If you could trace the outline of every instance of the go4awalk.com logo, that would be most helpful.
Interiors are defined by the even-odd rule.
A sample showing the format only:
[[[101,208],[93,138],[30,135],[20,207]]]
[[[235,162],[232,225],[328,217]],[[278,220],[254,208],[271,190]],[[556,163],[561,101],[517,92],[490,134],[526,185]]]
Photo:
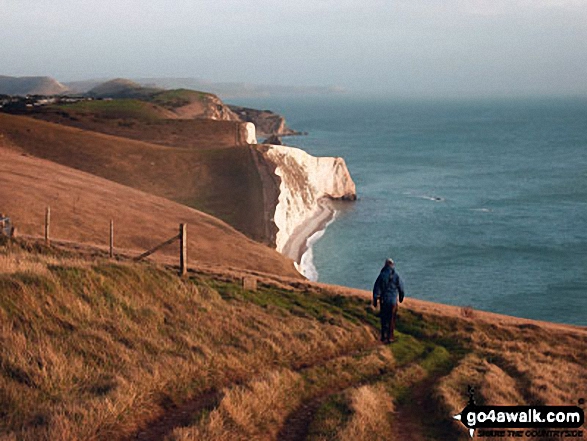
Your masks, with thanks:
[[[480,429],[478,435],[489,437],[534,437],[583,438],[583,430],[574,430],[582,427],[584,423],[584,410],[577,406],[477,406],[474,397],[474,389],[469,385],[469,401],[467,405],[454,419],[458,420],[469,429],[469,433],[472,438],[476,430]],[[579,404],[583,404],[585,400],[581,400]],[[499,430],[487,430],[489,429],[501,429]]]

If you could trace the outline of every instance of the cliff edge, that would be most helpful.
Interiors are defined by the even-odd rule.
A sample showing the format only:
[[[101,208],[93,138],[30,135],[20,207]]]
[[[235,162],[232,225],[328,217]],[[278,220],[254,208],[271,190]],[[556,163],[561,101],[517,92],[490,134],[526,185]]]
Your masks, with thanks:
[[[292,259],[299,265],[302,257],[307,248],[307,239],[316,232],[322,230],[333,217],[335,212],[329,201],[334,199],[345,200],[356,200],[356,188],[343,158],[325,157],[315,157],[298,148],[279,145],[261,144],[253,147],[260,154],[257,163],[263,183],[267,223],[274,226],[271,239],[279,252]]]

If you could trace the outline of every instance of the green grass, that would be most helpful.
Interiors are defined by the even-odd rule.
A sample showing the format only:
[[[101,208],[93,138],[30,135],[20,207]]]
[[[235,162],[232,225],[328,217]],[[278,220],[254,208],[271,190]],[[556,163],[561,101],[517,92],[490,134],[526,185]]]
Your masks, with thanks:
[[[368,324],[374,327],[378,326],[379,320],[375,313],[364,299],[345,296],[318,293],[305,291],[287,291],[261,285],[256,292],[246,291],[237,285],[220,284],[213,280],[208,280],[209,285],[215,289],[227,300],[237,300],[254,304],[266,309],[272,307],[288,311],[293,314],[318,320],[323,323],[327,322],[332,324],[338,323],[342,320],[358,325]]]
[[[337,394],[330,397],[319,407],[309,428],[308,433],[308,439],[335,439],[338,431],[344,426],[353,413],[348,401],[348,397],[344,394]]]
[[[399,365],[404,365],[415,360],[425,352],[425,344],[409,335],[398,332],[396,342],[391,347],[396,360]]]
[[[444,346],[434,345],[431,350],[426,357],[420,364],[429,374],[439,372],[455,364],[455,358],[453,354],[452,356]]]
[[[172,109],[184,106],[197,101],[203,102],[211,95],[203,92],[186,89],[176,89],[174,90],[164,91],[156,94],[151,97],[150,101],[163,107]]]

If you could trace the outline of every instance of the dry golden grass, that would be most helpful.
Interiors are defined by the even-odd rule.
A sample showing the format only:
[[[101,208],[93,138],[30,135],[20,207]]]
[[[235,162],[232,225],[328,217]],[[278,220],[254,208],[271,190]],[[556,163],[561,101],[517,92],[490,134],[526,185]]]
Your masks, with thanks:
[[[228,277],[200,275],[181,280],[164,267],[111,261],[36,247],[20,242],[0,246],[0,427],[0,439],[39,440],[117,440],[145,431],[172,407],[220,390],[218,403],[194,411],[192,424],[181,429],[172,425],[166,433],[171,440],[196,440],[292,439],[303,430],[309,440],[406,439],[467,439],[458,425],[450,426],[451,415],[462,410],[467,400],[467,384],[475,385],[479,404],[573,404],[585,394],[587,339],[581,329],[505,321],[495,323],[476,312],[472,318],[434,312],[420,312],[413,305],[402,310],[397,343],[388,347],[376,344],[377,318],[362,298],[333,295],[324,285],[296,284],[305,290],[294,289],[285,278],[277,288],[260,282],[258,292],[246,291]]]
[[[46,121],[115,136],[169,146],[180,146],[195,149],[213,149],[232,147],[237,143],[244,141],[243,134],[239,130],[241,126],[240,122],[203,119],[192,120],[178,119],[162,119],[163,115],[157,114],[160,108],[156,110],[155,114],[140,118],[136,115],[131,115],[127,118],[123,115],[112,115],[112,117],[100,117],[92,108],[87,112],[80,113],[68,105],[65,116],[62,109],[35,114],[31,116]],[[148,104],[140,102],[139,107],[147,107],[149,112],[152,108]]]
[[[188,223],[188,257],[190,261],[273,273],[301,278],[291,261],[267,246],[252,240],[223,222],[206,214],[163,198],[155,196],[85,173],[47,161],[22,155],[0,148],[0,196],[3,211],[11,217],[20,234],[39,236],[43,234],[45,206],[51,206],[52,214],[51,237],[58,239],[108,246],[109,240],[109,220],[114,219],[115,247],[119,250],[130,250],[137,255],[177,234],[179,223]],[[177,242],[158,251],[157,255],[172,256],[177,263],[178,247]]]
[[[183,145],[181,139],[171,146],[162,145],[94,132],[45,122],[22,116],[16,116],[0,113],[0,147],[45,159],[72,168],[206,212],[226,222],[253,239],[261,241],[266,240],[264,205],[261,180],[254,162],[252,150],[247,146],[222,145],[218,148],[212,140],[207,148],[195,148],[190,145]],[[229,127],[221,127],[234,139],[235,128],[233,123],[229,123]],[[68,207],[76,208],[76,200],[68,197]],[[95,187],[85,185],[86,195]],[[42,203],[50,206],[50,199]],[[219,122],[209,121],[214,125]]]
[[[169,439],[173,441],[204,440],[220,441],[229,440],[267,440],[276,439],[288,416],[305,401],[318,398],[328,392],[346,388],[359,382],[370,380],[377,377],[381,371],[394,365],[393,355],[389,349],[380,347],[375,350],[357,354],[356,356],[341,356],[298,372],[287,370],[274,371],[260,377],[245,385],[226,389],[223,398],[217,408],[202,418],[194,425],[188,428],[177,429]],[[364,418],[361,413],[355,425],[357,430]]]
[[[351,391],[350,396],[352,416],[346,426],[339,431],[337,439],[341,440],[372,441],[383,441],[388,440],[391,429],[390,425],[391,415],[394,409],[393,398],[382,384],[381,384],[360,387]]]
[[[293,314],[283,307],[265,307],[239,299],[240,289],[236,286],[198,280],[181,280],[168,271],[147,265],[127,265],[98,260],[84,266],[53,265],[41,255],[31,255],[29,261],[20,253],[21,266],[30,270],[0,275],[0,343],[3,348],[0,364],[0,398],[2,417],[0,429],[3,434],[15,433],[19,439],[116,439],[135,430],[143,421],[162,411],[161,403],[183,400],[191,395],[266,371],[268,367],[310,362],[318,357],[328,357],[372,341],[372,334],[362,326],[343,320],[333,325],[300,312]],[[10,256],[10,249],[3,249],[3,257]]]
[[[568,330],[555,330],[533,325],[506,325],[502,326],[479,324],[471,334],[471,351],[448,376],[442,379],[436,387],[436,392],[440,402],[445,404],[450,413],[455,414],[460,412],[468,402],[467,385],[475,386],[478,404],[507,405],[527,405],[531,404],[550,405],[576,405],[579,399],[587,396],[587,338],[583,332],[572,332]]]
[[[204,415],[200,421],[192,427],[177,429],[169,439],[178,441],[199,440],[219,441],[256,440],[274,439],[287,414],[293,410],[300,402],[302,397],[297,393],[304,383],[300,374],[286,370],[271,372],[246,385],[226,390],[220,405],[208,415]]]

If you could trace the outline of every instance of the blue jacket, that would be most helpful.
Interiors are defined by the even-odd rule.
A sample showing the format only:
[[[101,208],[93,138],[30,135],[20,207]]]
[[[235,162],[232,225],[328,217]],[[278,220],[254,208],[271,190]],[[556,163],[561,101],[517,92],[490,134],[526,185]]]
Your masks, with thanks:
[[[382,304],[389,305],[397,305],[398,295],[399,292],[399,299],[400,303],[403,302],[404,296],[404,289],[403,284],[399,276],[395,270],[388,266],[384,266],[379,275],[374,285],[373,292],[373,302],[376,306],[378,298]]]

